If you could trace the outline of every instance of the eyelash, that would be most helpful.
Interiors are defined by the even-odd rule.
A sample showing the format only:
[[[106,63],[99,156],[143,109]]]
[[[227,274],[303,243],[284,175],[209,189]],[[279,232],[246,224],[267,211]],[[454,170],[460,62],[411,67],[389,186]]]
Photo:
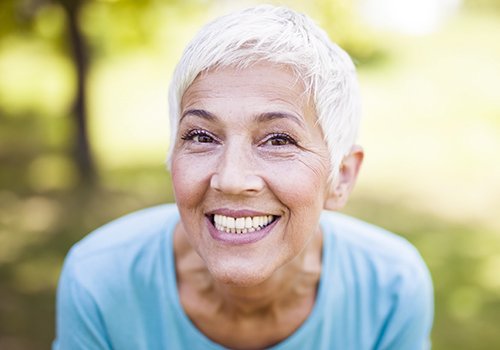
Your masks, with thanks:
[[[189,130],[182,135],[181,139],[187,141],[194,141],[200,143],[212,143],[217,142],[217,139],[211,134],[205,130],[201,129],[192,129],[194,130]],[[268,135],[266,139],[261,143],[264,145],[270,142],[277,140],[284,140],[286,143],[275,145],[271,145],[276,147],[290,145],[298,145],[297,141],[291,136],[285,133],[273,133]],[[195,140],[195,138],[200,136],[209,138],[210,140],[205,141]]]
[[[291,136],[285,133],[273,133],[268,136],[264,143],[266,143],[270,141],[281,139],[286,141],[286,144],[274,145],[275,146],[284,146],[289,144],[292,145],[297,145],[297,141]]]
[[[193,141],[201,143],[212,143],[216,141],[216,138],[208,132],[204,130],[198,129],[193,129],[195,130],[190,130],[185,133],[181,138],[182,140],[189,141]],[[208,142],[195,141],[194,139],[197,137],[201,137],[199,136],[204,136],[209,138],[212,139]]]

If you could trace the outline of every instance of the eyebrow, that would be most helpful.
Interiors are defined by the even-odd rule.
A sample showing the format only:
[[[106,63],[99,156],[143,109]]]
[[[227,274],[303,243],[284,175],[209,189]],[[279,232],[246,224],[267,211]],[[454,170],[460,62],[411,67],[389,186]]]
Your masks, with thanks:
[[[182,119],[188,115],[191,115],[199,117],[203,119],[211,120],[215,120],[218,119],[217,116],[205,110],[201,109],[187,109],[182,115],[179,121],[179,124],[182,120]]]
[[[268,112],[260,114],[257,116],[256,120],[260,122],[264,122],[273,120],[278,119],[286,119],[290,120],[294,122],[299,126],[303,128],[305,127],[303,120],[297,116],[293,114],[285,112],[281,112],[278,111],[274,112]]]
[[[271,121],[277,119],[287,119],[292,121],[302,128],[306,127],[303,120],[297,116],[293,114],[285,112],[276,111],[274,112],[267,112],[259,114],[255,118],[257,122],[266,122]],[[209,120],[211,121],[220,119],[217,116],[205,110],[201,109],[187,109],[182,115],[179,121],[179,124],[185,116],[191,115],[199,117],[203,119]]]

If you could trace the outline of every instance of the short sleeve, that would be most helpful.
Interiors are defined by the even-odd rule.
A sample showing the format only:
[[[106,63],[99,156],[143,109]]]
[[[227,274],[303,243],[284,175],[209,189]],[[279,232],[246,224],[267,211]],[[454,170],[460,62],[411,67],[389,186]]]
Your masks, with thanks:
[[[404,276],[400,278],[394,299],[394,304],[392,310],[385,323],[383,331],[375,348],[381,350],[426,350],[431,348],[430,334],[432,326],[434,310],[434,304],[432,283],[430,275],[427,269],[424,265],[410,271]]]
[[[71,263],[67,259],[60,278],[57,294],[56,313],[56,338],[52,345],[52,350],[69,350],[92,349],[101,350],[110,349],[101,315],[98,307],[92,295],[77,280],[72,272]]]

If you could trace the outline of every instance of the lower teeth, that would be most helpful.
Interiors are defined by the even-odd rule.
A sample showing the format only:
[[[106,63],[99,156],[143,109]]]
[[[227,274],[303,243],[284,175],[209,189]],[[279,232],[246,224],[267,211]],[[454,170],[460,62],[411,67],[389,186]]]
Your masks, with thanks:
[[[265,227],[267,227],[269,224],[265,226],[260,226],[257,228],[253,228],[255,227],[241,229],[229,228],[218,225],[216,225],[214,226],[218,229],[216,230],[222,231],[228,233],[241,234],[250,233],[261,230],[262,229]]]

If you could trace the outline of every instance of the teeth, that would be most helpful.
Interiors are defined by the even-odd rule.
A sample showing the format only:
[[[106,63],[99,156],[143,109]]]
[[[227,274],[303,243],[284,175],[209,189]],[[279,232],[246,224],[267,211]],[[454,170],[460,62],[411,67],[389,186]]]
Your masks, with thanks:
[[[260,217],[258,216],[254,217],[252,219],[252,227],[258,227],[260,224]]]
[[[230,229],[235,229],[235,219],[232,217],[227,217],[226,223],[226,227]]]
[[[243,217],[237,218],[221,215],[216,214],[213,219],[214,219],[215,226],[219,231],[223,231],[228,233],[243,234],[251,232],[254,232],[263,228],[272,222],[275,218],[271,215],[260,216],[250,217]]]
[[[264,216],[262,220],[262,225],[267,225],[268,223],[268,217],[266,216]]]
[[[245,220],[245,228],[249,229],[250,228],[252,227],[253,219],[249,217],[246,217]]]
[[[245,218],[237,218],[235,223],[236,229],[243,229],[245,226]]]

